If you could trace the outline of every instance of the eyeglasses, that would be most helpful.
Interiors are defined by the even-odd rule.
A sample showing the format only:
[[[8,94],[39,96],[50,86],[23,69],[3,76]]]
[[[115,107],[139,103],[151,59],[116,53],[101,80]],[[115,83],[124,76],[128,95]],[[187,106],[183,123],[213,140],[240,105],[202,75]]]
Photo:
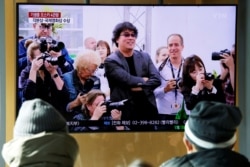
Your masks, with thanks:
[[[40,30],[45,30],[45,29],[49,30],[53,28],[52,27],[51,25],[45,25],[41,24],[43,25],[39,25]]]
[[[95,73],[97,69],[92,69],[92,70],[88,68],[82,68],[89,74],[94,74]]]
[[[132,36],[130,37],[136,38],[138,36],[136,34],[132,33],[125,33],[123,34],[119,35],[121,36],[128,37]]]

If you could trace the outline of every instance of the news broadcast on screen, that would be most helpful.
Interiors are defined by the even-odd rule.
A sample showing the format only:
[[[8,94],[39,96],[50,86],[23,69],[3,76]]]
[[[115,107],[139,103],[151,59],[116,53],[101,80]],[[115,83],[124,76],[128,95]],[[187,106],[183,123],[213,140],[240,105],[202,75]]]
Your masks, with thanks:
[[[142,132],[183,131],[188,116],[197,103],[204,100],[221,102],[235,105],[236,85],[236,31],[237,5],[157,5],[67,4],[37,4],[17,3],[16,51],[18,55],[16,62],[16,115],[24,101],[40,98],[51,104],[65,117],[70,133],[121,132]]]

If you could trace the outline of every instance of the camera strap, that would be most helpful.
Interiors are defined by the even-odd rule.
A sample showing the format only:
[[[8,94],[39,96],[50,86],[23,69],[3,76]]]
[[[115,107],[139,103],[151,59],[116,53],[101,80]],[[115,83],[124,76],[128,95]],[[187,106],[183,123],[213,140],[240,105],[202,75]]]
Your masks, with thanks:
[[[182,68],[183,60],[182,58],[181,63],[178,70],[177,77],[175,78],[175,75],[172,63],[171,64],[171,60],[170,59],[170,64],[172,75],[173,78],[177,80],[180,76],[180,72]],[[177,102],[177,85],[175,88],[175,102]]]
[[[176,79],[175,76],[175,75],[174,71],[173,66],[169,57],[165,59],[159,67],[158,69],[160,73],[162,71],[168,60],[169,60],[172,74],[172,77],[177,80],[179,77],[180,79],[180,74],[182,67],[182,66],[184,59],[181,60],[181,64],[180,64],[179,68]],[[175,89],[175,103],[177,100],[177,86]],[[165,80],[165,81],[169,81],[167,80],[160,74],[161,78]]]
[[[158,69],[160,73],[161,70],[162,72],[162,70],[167,62],[169,58],[168,56],[162,63],[159,67]]]
[[[172,75],[172,76],[174,79],[178,79],[180,76],[180,72],[182,67],[183,61],[182,59],[180,66],[179,65],[179,69],[177,74],[177,78],[175,78],[175,75],[172,63],[171,62],[170,60],[170,64]]]

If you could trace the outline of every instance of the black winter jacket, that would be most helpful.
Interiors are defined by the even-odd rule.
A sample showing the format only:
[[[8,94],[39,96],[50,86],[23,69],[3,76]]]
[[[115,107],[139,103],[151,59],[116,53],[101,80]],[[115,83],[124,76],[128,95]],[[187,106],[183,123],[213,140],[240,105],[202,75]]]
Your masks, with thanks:
[[[164,162],[160,167],[250,167],[250,163],[247,158],[240,154],[231,150],[227,149],[213,149],[211,150],[207,150],[185,155],[181,157],[179,157],[173,158],[168,161]]]

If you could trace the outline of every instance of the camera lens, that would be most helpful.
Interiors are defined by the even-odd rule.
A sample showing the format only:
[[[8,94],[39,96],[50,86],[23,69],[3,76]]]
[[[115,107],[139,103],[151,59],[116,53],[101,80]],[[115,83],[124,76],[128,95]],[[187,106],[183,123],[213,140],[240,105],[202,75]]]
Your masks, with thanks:
[[[205,80],[213,80],[214,79],[214,75],[211,73],[206,73],[205,76]]]
[[[212,60],[220,60],[224,57],[221,57],[220,53],[221,54],[220,52],[213,52],[212,55]]]

